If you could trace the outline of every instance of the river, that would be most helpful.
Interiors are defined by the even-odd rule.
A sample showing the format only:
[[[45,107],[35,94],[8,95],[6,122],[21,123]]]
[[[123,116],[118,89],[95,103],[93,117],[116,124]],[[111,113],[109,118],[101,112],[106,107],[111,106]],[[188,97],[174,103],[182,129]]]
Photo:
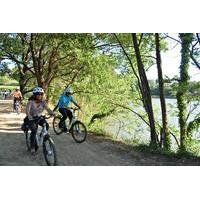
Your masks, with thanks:
[[[150,138],[150,134],[149,129],[142,120],[141,120],[133,114],[130,114],[127,120],[123,115],[118,118],[116,117],[113,121],[113,118],[108,120],[105,127],[105,131],[115,137],[115,138],[133,141],[134,140],[136,140],[141,143],[146,143],[148,142]],[[173,127],[179,130],[178,115],[177,103],[176,99],[167,98],[166,101],[167,107],[167,111],[168,123],[170,127]],[[160,100],[159,98],[153,98],[152,100],[155,116],[156,121],[161,121],[161,117]],[[192,121],[196,115],[196,114],[200,113],[200,105],[199,105],[190,116],[187,121]],[[194,134],[195,138],[200,138],[200,133],[199,131],[195,133]],[[191,110],[197,102],[192,102],[189,108]],[[172,141],[173,143],[176,141]]]

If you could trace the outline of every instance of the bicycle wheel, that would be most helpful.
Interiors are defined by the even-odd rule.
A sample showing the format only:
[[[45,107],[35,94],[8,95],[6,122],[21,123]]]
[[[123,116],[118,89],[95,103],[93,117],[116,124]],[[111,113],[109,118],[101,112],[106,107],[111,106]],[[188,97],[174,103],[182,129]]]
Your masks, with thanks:
[[[56,134],[59,135],[62,133],[63,133],[63,127],[60,126],[60,122],[61,118],[60,116],[56,116],[55,118],[54,116],[53,123],[53,129]]]
[[[31,151],[31,138],[30,140],[31,136],[31,130],[26,130],[25,132],[26,142],[27,150],[30,151]],[[35,151],[37,151],[39,147],[36,141],[35,142]]]
[[[76,121],[72,126],[71,130],[70,131],[74,140],[78,143],[80,143],[84,142],[87,136],[87,130],[85,125],[80,121]]]
[[[48,166],[53,166],[57,165],[57,156],[55,146],[53,140],[48,136],[47,135],[44,139],[43,144],[43,152],[45,159],[46,162]]]
[[[17,105],[16,110],[17,114],[20,114],[20,107],[18,106]]]

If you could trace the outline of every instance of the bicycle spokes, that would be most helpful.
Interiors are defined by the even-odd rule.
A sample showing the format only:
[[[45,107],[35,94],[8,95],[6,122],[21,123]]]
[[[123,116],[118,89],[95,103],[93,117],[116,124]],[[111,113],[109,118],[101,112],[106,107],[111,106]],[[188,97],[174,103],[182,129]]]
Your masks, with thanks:
[[[87,131],[85,126],[82,122],[78,121],[76,121],[72,126],[72,131],[71,129],[72,136],[77,143],[83,143],[81,142],[85,141],[87,135]]]
[[[53,142],[51,138],[46,139],[43,143],[43,150],[45,159],[48,165],[53,166],[57,164],[57,159],[55,147]]]

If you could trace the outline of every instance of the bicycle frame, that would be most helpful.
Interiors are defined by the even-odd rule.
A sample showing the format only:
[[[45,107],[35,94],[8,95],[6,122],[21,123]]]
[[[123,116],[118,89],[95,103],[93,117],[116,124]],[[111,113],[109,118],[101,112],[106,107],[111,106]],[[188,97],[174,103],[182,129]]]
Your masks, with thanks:
[[[70,130],[73,124],[77,121],[76,112],[77,109],[71,108],[70,109],[72,112],[72,120],[70,124],[69,125],[68,131],[69,130]]]
[[[46,123],[44,123],[42,127],[42,129],[39,133],[39,131],[37,131],[36,136],[36,142],[38,146],[41,146],[43,143],[43,141],[46,135],[48,135],[48,132],[46,127]]]
[[[20,108],[20,101],[18,100],[16,100],[15,104],[14,102],[14,107],[15,109]]]
[[[48,133],[47,129],[46,128],[46,124],[43,124],[42,130],[41,131],[36,133],[36,141],[38,146],[41,146],[43,142],[44,138]]]

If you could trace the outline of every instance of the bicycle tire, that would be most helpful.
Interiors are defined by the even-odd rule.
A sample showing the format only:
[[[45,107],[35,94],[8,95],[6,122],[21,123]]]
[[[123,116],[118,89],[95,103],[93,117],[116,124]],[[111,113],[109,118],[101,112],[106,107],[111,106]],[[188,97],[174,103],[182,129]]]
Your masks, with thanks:
[[[27,150],[30,151],[31,151],[31,139],[30,138],[31,134],[31,130],[26,130],[25,133],[26,142]],[[36,140],[35,142],[35,152],[38,150],[39,146],[38,147]]]
[[[71,133],[73,138],[77,143],[81,143],[85,141],[87,136],[87,130],[85,125],[80,121],[75,121],[75,122],[72,126],[70,130]]]
[[[53,123],[53,128],[54,132],[58,135],[62,134],[64,132],[62,128],[59,127],[59,125],[61,118],[60,116],[56,116],[55,118],[54,116]]]
[[[48,134],[47,137],[46,135],[43,141],[43,152],[45,159],[46,162],[48,166],[56,166],[57,164],[57,156],[55,147],[54,143],[52,139]],[[53,157],[53,160],[50,159],[50,155],[52,159]]]
[[[16,113],[19,114],[20,114],[20,108],[18,106],[16,109]]]

